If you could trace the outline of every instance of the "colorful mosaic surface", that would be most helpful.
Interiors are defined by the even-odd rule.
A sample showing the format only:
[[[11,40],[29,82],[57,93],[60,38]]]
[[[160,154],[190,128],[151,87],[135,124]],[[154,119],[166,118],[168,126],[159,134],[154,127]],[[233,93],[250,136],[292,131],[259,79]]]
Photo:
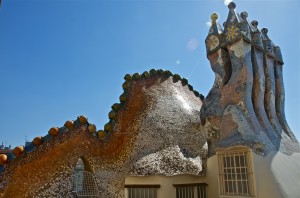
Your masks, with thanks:
[[[207,50],[207,55],[216,77],[214,84],[206,98],[193,89],[186,79],[167,71],[153,69],[148,72],[125,75],[125,81],[122,86],[124,90],[120,97],[120,103],[113,104],[108,116],[110,120],[105,126],[103,130],[96,130],[96,126],[88,122],[86,116],[80,116],[74,121],[68,120],[63,127],[52,127],[46,136],[36,137],[27,147],[17,146],[12,153],[0,155],[0,197],[74,197],[72,193],[72,178],[73,170],[79,158],[83,161],[86,171],[94,174],[97,181],[97,187],[101,197],[110,198],[124,198],[124,183],[127,175],[162,175],[169,176],[181,174],[206,175],[206,159],[210,156],[214,156],[216,148],[226,148],[234,146],[246,146],[263,157],[271,151],[278,151],[288,154],[300,151],[298,142],[286,121],[284,109],[284,89],[282,72],[283,64],[280,48],[274,44],[268,36],[268,29],[264,28],[259,32],[257,21],[248,22],[246,11],[239,14],[235,11],[236,6],[233,2],[228,5],[229,11],[227,20],[224,24],[224,30],[217,21],[217,13],[211,16],[212,24],[205,42]]]
[[[80,116],[74,121],[67,121],[62,128],[55,127],[50,129],[48,135],[36,138],[26,147],[16,147],[13,152],[3,158],[1,162],[0,185],[0,197],[73,197],[72,190],[72,178],[73,170],[79,158],[83,160],[87,171],[94,173],[98,181],[98,188],[101,193],[101,197],[124,197],[124,187],[125,177],[129,175],[166,175],[189,174],[200,175],[205,172],[205,164],[207,152],[206,139],[204,134],[200,129],[200,120],[199,115],[203,97],[189,85],[187,79],[181,78],[178,74],[173,75],[170,71],[154,70],[141,74],[125,75],[124,92],[120,97],[121,102],[113,105],[112,110],[109,114],[110,121],[104,126],[104,130],[96,130],[95,125],[89,123],[86,117]]]
[[[208,57],[216,77],[214,85],[205,99],[201,111],[201,121],[207,135],[209,151],[210,155],[214,155],[216,147],[228,147],[238,145],[245,145],[251,148],[257,153],[261,155],[265,155],[271,151],[280,151],[290,155],[294,152],[299,152],[299,144],[287,123],[284,110],[284,89],[282,72],[283,62],[279,46],[275,46],[267,34],[269,29],[263,28],[260,32],[258,29],[258,22],[254,20],[250,24],[247,19],[248,12],[237,13],[235,3],[231,2],[228,6],[229,10],[227,20],[224,24],[224,32],[216,21],[217,16],[212,15],[213,22],[206,40],[206,45]]]

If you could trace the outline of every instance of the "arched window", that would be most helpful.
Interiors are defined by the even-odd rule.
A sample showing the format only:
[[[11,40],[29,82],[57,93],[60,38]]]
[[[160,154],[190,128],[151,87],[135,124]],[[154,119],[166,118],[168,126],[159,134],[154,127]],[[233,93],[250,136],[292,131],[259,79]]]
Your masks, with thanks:
[[[97,182],[94,174],[86,159],[82,157],[80,158],[79,158],[74,168],[73,173],[73,192],[75,197],[89,196],[90,197],[97,197],[99,196],[99,192]]]

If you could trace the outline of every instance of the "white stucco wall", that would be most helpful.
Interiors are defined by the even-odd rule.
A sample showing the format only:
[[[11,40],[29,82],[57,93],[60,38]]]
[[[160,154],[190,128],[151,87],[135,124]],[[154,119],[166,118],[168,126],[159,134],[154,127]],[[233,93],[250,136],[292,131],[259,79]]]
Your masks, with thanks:
[[[218,198],[219,196],[219,182],[218,178],[219,174],[218,167],[218,158],[216,155],[211,157],[207,160],[207,173],[206,175],[208,187],[207,185],[208,197],[209,198]]]
[[[218,168],[217,157],[213,156],[214,157],[209,158],[207,163],[209,168],[210,167],[208,171],[206,176],[184,175],[170,176],[172,177],[164,176],[130,176],[126,178],[125,183],[127,185],[140,185],[144,184],[147,185],[158,184],[162,186],[157,189],[157,198],[176,198],[176,188],[172,184],[180,184],[203,183],[210,183],[207,187],[208,198],[216,198],[219,192],[218,189],[218,171],[217,173]],[[127,192],[125,189],[125,193]]]
[[[146,185],[157,184],[162,185],[157,190],[157,198],[176,198],[176,188],[172,185],[175,184],[198,183],[206,183],[206,181],[205,177],[190,175],[179,175],[175,176],[169,176],[171,177],[165,176],[131,176],[126,178],[125,183],[126,185],[130,185],[139,184],[139,185],[146,184]],[[127,192],[125,189],[125,193]]]
[[[279,152],[271,152],[267,156],[263,158],[255,154],[253,154],[254,169],[256,185],[257,197],[260,198],[299,198],[300,196],[300,153],[295,153],[291,156],[283,154]]]
[[[295,153],[289,156],[279,152],[272,152],[264,157],[259,156],[252,152],[252,161],[254,181],[255,198],[300,198],[300,153]],[[169,177],[165,176],[133,176],[127,177],[125,182],[127,185],[142,184],[150,185],[153,184],[158,184],[162,186],[157,191],[157,198],[176,198],[176,190],[173,184],[207,183],[208,184],[207,188],[208,198],[225,198],[219,195],[218,162],[218,158],[216,155],[209,158],[207,162],[207,166],[208,168],[206,176],[182,175],[173,176]],[[227,198],[240,198],[236,196],[226,196]]]

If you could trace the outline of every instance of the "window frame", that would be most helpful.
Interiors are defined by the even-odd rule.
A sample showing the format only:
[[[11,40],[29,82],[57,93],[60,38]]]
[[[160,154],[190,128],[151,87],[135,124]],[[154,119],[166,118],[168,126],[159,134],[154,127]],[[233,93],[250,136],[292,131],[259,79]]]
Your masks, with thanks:
[[[207,198],[208,196],[207,187],[207,183],[188,183],[184,184],[173,184],[173,185],[176,189],[176,198],[177,198],[177,193],[178,193],[177,189],[182,188],[186,188],[184,187],[191,188],[192,188],[193,191],[192,196],[195,197],[202,197]],[[204,194],[202,191],[204,187]],[[200,194],[197,193],[202,193]]]
[[[130,194],[129,196],[129,189],[155,189],[155,193],[156,193],[154,197],[157,198],[157,189],[161,187],[160,186],[159,184],[155,184],[147,185],[148,184],[143,185],[137,184],[139,185],[130,185],[126,184],[124,187],[126,191],[125,197],[128,198],[129,198]]]
[[[226,149],[219,149],[221,148],[216,149],[216,153],[218,157],[218,165],[219,173],[218,177],[219,183],[219,193],[221,198],[238,197],[242,198],[245,197],[255,197],[255,193],[254,176],[253,167],[252,152],[250,148],[242,146],[233,147]],[[247,186],[247,192],[249,193],[244,193],[239,191],[239,182],[244,183],[242,182],[246,182]],[[224,157],[230,157],[230,165],[225,168],[224,161]],[[227,192],[225,188],[226,188],[226,182],[232,182],[231,188],[232,192]],[[245,164],[241,165],[241,156],[243,156]],[[242,173],[242,169],[246,169],[246,171]],[[231,159],[233,159],[233,167],[231,166],[232,164]],[[241,176],[245,175],[246,179]],[[239,160],[235,160],[237,156]],[[228,170],[226,173],[225,169]],[[227,180],[226,178],[227,175]],[[242,188],[243,190],[243,185]]]

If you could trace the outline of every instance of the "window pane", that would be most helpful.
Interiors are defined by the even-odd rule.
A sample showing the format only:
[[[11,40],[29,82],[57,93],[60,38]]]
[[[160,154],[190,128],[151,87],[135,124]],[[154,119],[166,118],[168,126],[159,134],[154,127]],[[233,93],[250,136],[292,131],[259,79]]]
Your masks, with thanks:
[[[194,197],[201,198],[206,198],[206,187],[204,186],[187,186],[185,187],[176,187],[176,198],[196,198]]]
[[[248,188],[247,183],[248,182],[244,181],[242,183],[243,190],[243,194],[248,194]]]
[[[241,174],[238,173],[236,176],[238,176],[236,178],[237,180],[241,180]]]
[[[227,181],[225,181],[225,192],[229,192],[229,182]]]
[[[226,169],[227,165],[228,163],[229,165],[229,159],[225,157],[223,157],[223,165]]]
[[[236,167],[240,167],[240,156],[235,156]]]
[[[230,158],[230,167],[234,167],[234,157],[232,155]]]
[[[238,182],[238,192],[243,192],[242,183],[243,182]]]
[[[157,196],[157,189],[155,188],[128,188],[128,198],[156,198]]]
[[[246,180],[247,178],[246,174],[244,172],[242,175],[241,173],[241,178],[242,180]]]
[[[231,181],[227,182],[229,183],[229,186],[228,193],[233,193],[233,182]]]
[[[247,152],[234,152],[236,153],[231,153],[221,154],[222,158],[218,158],[222,160],[221,161],[219,165],[220,170],[221,194],[234,195],[250,195],[248,183],[249,183],[248,178],[249,178],[248,174],[247,161]]]
[[[246,164],[245,165],[246,161],[245,156],[240,156],[240,161],[241,167],[244,167]]]

